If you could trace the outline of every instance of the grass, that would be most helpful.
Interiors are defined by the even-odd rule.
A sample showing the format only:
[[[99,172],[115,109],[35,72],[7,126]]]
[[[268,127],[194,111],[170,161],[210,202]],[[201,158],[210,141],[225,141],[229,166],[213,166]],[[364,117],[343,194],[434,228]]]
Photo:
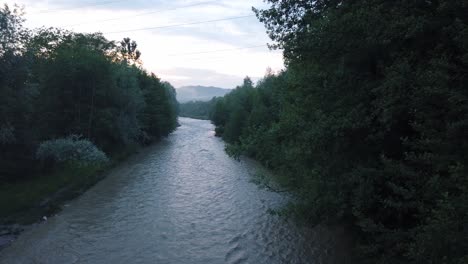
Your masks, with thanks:
[[[12,223],[29,224],[36,221],[45,215],[50,215],[56,212],[59,208],[61,202],[75,197],[94,184],[102,178],[103,167],[94,166],[90,167],[77,167],[67,166],[55,170],[53,173],[46,175],[36,175],[28,180],[7,184],[0,186],[0,218],[5,223]]]
[[[0,185],[0,224],[31,224],[38,221],[44,216],[49,216],[54,214],[59,211],[61,207],[65,202],[78,196],[102,179],[106,171],[118,164],[137,151],[138,147],[132,147],[116,152],[112,155],[110,163],[104,166],[94,166],[80,167],[71,165],[67,165],[56,168],[52,173],[32,175],[28,179],[12,183],[8,183]]]

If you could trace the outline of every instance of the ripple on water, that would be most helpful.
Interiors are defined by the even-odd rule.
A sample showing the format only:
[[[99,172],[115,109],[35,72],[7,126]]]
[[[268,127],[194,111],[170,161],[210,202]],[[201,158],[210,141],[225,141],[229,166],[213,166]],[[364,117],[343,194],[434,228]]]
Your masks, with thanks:
[[[225,155],[223,142],[214,136],[213,127],[209,122],[190,119],[180,119],[182,126],[173,134],[156,145],[148,148],[111,171],[106,178],[70,204],[61,214],[32,230],[26,232],[10,247],[0,252],[0,263],[178,263],[210,264],[233,263],[345,263],[326,258],[324,252],[337,242],[311,230],[298,227],[274,215],[268,214],[267,209],[280,207],[287,199],[278,194],[260,190],[250,182],[250,178],[259,167],[252,161],[237,162]]]

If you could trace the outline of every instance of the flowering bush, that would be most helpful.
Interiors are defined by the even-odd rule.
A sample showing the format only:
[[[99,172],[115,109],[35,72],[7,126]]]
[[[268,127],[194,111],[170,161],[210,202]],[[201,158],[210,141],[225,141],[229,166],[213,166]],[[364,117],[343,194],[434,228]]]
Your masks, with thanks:
[[[72,162],[82,166],[101,164],[109,161],[109,160],[105,153],[97,148],[92,142],[86,139],[82,139],[80,136],[72,135],[65,138],[50,140],[42,142],[36,152],[36,157],[40,160],[52,160],[59,163]]]

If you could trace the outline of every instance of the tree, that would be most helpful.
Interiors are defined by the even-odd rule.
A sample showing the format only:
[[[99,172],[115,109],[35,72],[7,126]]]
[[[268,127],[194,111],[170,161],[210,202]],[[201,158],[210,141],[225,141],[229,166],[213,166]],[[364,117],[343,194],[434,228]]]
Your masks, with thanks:
[[[140,59],[141,53],[137,48],[138,45],[137,45],[136,41],[133,41],[129,38],[125,38],[120,42],[120,46],[119,48],[120,54],[123,59],[124,60],[130,63],[138,64]]]
[[[311,224],[320,222],[333,223],[344,221],[355,225],[358,234],[361,262],[376,263],[461,263],[467,260],[465,249],[468,245],[466,198],[467,181],[466,174],[468,145],[466,141],[468,110],[465,102],[468,95],[465,86],[468,74],[467,16],[468,6],[464,1],[435,1],[391,2],[382,0],[362,1],[282,1],[270,0],[270,7],[264,10],[253,9],[275,43],[270,47],[283,49],[287,70],[276,77],[267,77],[254,89],[240,89],[222,98],[215,108],[214,123],[235,151],[250,155],[289,178],[288,182],[298,197],[294,211]],[[269,119],[265,113],[272,113]]]
[[[34,139],[33,133],[29,128],[29,123],[31,120],[32,106],[32,102],[37,94],[37,87],[27,79],[30,74],[31,57],[25,48],[28,40],[28,31],[23,26],[22,10],[15,6],[12,10],[6,4],[0,10],[0,139],[0,179],[6,177],[14,177],[28,172],[30,168],[20,165],[33,151],[30,146],[31,143]]]
[[[24,30],[21,10],[17,8],[12,10],[7,6],[0,8],[0,115],[0,180],[20,180],[19,176],[30,177],[42,169],[35,154],[40,142],[54,142],[58,139],[66,139],[73,135],[83,136],[85,141],[111,154],[141,143],[148,144],[173,131],[177,124],[177,104],[175,98],[175,90],[167,83],[163,83],[153,74],[149,74],[137,66],[141,54],[136,48],[136,42],[126,38],[120,47],[113,41],[109,41],[100,33],[85,34],[52,28],[43,28],[32,31]],[[74,148],[75,144],[68,144],[67,149]],[[60,144],[54,149],[61,150]]]
[[[24,51],[24,44],[28,38],[28,32],[23,28],[22,24],[25,20],[22,18],[23,10],[17,6],[14,6],[12,10],[6,3],[4,6],[0,8],[0,57],[4,56],[8,53],[17,54]]]

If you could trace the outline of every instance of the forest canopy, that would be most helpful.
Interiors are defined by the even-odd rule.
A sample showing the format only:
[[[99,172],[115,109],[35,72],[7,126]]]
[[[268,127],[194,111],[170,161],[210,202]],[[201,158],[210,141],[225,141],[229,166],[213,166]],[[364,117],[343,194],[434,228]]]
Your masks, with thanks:
[[[218,134],[229,143],[228,152],[234,155],[247,155],[256,159],[286,178],[288,186],[299,198],[288,210],[309,223],[350,224],[359,239],[356,248],[361,263],[468,263],[468,257],[468,52],[468,1],[302,1],[296,0],[286,1],[268,0],[269,8],[262,10],[253,9],[264,24],[274,43],[270,47],[283,49],[287,69],[277,74],[269,74],[254,87],[249,79],[229,94],[215,102],[211,117]]]
[[[73,160],[77,157],[99,157],[99,160],[105,160],[101,153],[112,154],[135,144],[147,144],[167,135],[177,127],[177,103],[175,97],[175,90],[169,83],[161,81],[156,75],[146,72],[141,66],[141,55],[136,42],[128,38],[118,42],[108,40],[100,33],[78,33],[55,28],[26,29],[23,25],[24,20],[21,8],[4,5],[0,11],[0,181],[16,181],[35,174],[38,170],[47,169],[39,157],[52,157],[56,160],[63,160],[65,156]],[[81,148],[89,154],[71,155]]]
[[[205,120],[209,120],[212,113],[211,112],[218,98],[216,97],[215,97],[208,101],[192,101],[181,103],[179,106],[179,116]]]

